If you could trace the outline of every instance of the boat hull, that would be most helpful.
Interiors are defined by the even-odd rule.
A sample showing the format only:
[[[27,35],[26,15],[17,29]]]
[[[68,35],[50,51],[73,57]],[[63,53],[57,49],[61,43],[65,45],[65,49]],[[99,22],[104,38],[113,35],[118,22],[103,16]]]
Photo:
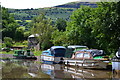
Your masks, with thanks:
[[[74,59],[64,58],[64,61],[65,65],[73,66],[77,66],[85,68],[93,68],[102,69],[100,68],[105,69],[106,69],[108,65],[106,65],[108,64],[104,62],[99,60],[89,59],[83,59],[85,60],[81,59],[82,60],[78,59]]]
[[[37,57],[33,56],[14,56],[15,59],[30,59],[37,60]]]
[[[63,58],[61,57],[57,57],[51,56],[41,55],[41,61],[44,63],[48,63],[59,64],[63,63]]]

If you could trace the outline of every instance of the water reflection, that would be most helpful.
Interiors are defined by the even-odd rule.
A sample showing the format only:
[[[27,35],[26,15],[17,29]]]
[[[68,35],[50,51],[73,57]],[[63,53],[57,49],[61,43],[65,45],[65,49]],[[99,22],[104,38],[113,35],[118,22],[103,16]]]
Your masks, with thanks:
[[[50,75],[51,79],[56,79],[67,78],[65,76],[64,69],[64,65],[56,64],[52,65],[54,64],[43,64],[42,63],[41,68],[44,74],[45,73],[49,75]]]
[[[70,67],[65,67],[65,70],[63,70],[67,73],[71,73],[70,76],[71,74],[72,78],[112,78],[111,73],[112,75],[111,71],[107,71],[103,70],[105,71],[101,70],[97,70],[85,69],[78,68]]]
[[[112,71],[102,70],[96,70],[84,69],[78,68],[67,66],[62,65],[58,64],[42,64],[39,62],[35,61],[19,60],[1,60],[2,64],[2,68],[1,66],[0,70],[2,70],[2,78],[42,78],[57,79],[64,79],[62,78],[66,79],[69,78],[74,80],[74,78],[80,78],[78,79],[82,78],[82,79],[86,78],[90,78],[94,79],[99,78],[107,78],[111,79],[116,78],[120,78],[120,75],[118,74],[112,75]]]
[[[36,61],[31,61],[19,60],[15,60],[13,61],[3,61],[6,62],[2,64],[2,78],[50,78],[49,75],[45,74],[42,72],[41,71],[40,65],[42,64],[38,63],[34,62]]]

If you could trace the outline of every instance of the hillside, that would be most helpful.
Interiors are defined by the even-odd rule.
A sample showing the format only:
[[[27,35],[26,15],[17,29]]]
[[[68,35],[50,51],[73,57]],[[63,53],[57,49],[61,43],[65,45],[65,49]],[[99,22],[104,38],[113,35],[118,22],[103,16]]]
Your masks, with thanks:
[[[78,2],[73,2],[61,5],[55,6],[56,7],[71,8],[80,8],[81,5],[88,6],[93,7],[91,8],[96,8],[97,6],[97,4],[95,3],[86,2],[82,2],[76,1]]]
[[[45,8],[33,9],[9,9],[9,13],[14,15],[15,20],[30,20],[34,17],[40,14],[41,12],[44,13],[47,18],[51,18],[53,21],[57,19],[58,18],[63,18],[65,20],[69,20],[69,16],[73,13],[72,12],[76,10],[76,8],[62,8],[53,7],[49,8]]]
[[[96,3],[84,2],[69,2],[71,3],[67,3],[65,4],[52,7],[40,8],[36,9],[30,8],[32,9],[8,9],[8,11],[9,13],[14,15],[15,20],[19,22],[18,23],[22,26],[26,26],[32,19],[33,18],[36,16],[38,16],[41,12],[44,13],[47,18],[49,18],[54,22],[58,19],[60,18],[65,20],[68,21],[70,20],[70,16],[72,13],[74,11],[79,8],[80,8],[81,5],[88,6],[92,7],[93,8],[97,7],[97,4]]]
[[[47,18],[51,18],[52,20],[56,20],[58,18],[62,18],[66,20],[69,20],[69,17],[72,13],[74,11],[82,5],[89,6],[94,8],[97,7],[97,4],[93,3],[85,2],[73,2],[65,4],[52,7],[46,8],[32,9],[33,8],[29,9],[9,9],[9,13],[14,14],[15,19],[18,20],[30,20],[34,17],[38,15],[42,12],[44,12]]]

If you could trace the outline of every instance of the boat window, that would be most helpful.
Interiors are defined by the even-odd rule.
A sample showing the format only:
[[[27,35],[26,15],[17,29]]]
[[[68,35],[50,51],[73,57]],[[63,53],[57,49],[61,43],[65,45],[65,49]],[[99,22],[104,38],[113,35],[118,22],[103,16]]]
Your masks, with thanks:
[[[78,51],[83,49],[87,49],[87,47],[76,47],[74,51]]]
[[[83,53],[78,53],[78,55],[77,53],[75,57],[78,58],[83,58]]]
[[[84,58],[90,58],[90,55],[88,53],[84,53]]]
[[[55,49],[54,51],[55,57],[64,57],[66,50],[67,49],[58,48],[60,49]]]
[[[48,52],[43,52],[42,54],[44,55],[48,55]]]
[[[15,53],[19,55],[23,54],[25,52],[23,51],[16,51]]]

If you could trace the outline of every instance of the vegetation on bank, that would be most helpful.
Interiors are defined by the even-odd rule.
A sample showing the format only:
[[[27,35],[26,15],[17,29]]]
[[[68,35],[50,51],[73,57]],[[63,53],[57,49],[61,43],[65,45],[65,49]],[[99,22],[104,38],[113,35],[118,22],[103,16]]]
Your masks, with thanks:
[[[99,49],[103,49],[107,54],[108,55],[114,55],[120,46],[119,47],[120,39],[120,22],[119,24],[120,18],[120,10],[119,5],[120,7],[120,2],[102,2],[97,4],[99,6],[96,8],[92,8],[88,6],[82,6],[78,9],[75,10],[70,17],[70,21],[69,21],[62,19],[57,19],[54,23],[49,17],[49,19],[44,15],[46,14],[42,13],[38,16],[33,18],[29,24],[28,26],[20,26],[20,25],[16,23],[15,19],[8,13],[6,8],[3,8],[3,13],[4,11],[2,18],[3,16],[3,31],[2,29],[3,34],[2,38],[9,37],[13,39],[11,40],[15,42],[15,43],[19,41],[24,42],[22,41],[27,40],[27,37],[31,34],[37,34],[39,35],[38,39],[40,43],[40,49],[43,50],[47,49],[54,45],[66,46],[71,45],[85,45],[89,47],[90,48]],[[5,16],[7,15],[8,17]]]

